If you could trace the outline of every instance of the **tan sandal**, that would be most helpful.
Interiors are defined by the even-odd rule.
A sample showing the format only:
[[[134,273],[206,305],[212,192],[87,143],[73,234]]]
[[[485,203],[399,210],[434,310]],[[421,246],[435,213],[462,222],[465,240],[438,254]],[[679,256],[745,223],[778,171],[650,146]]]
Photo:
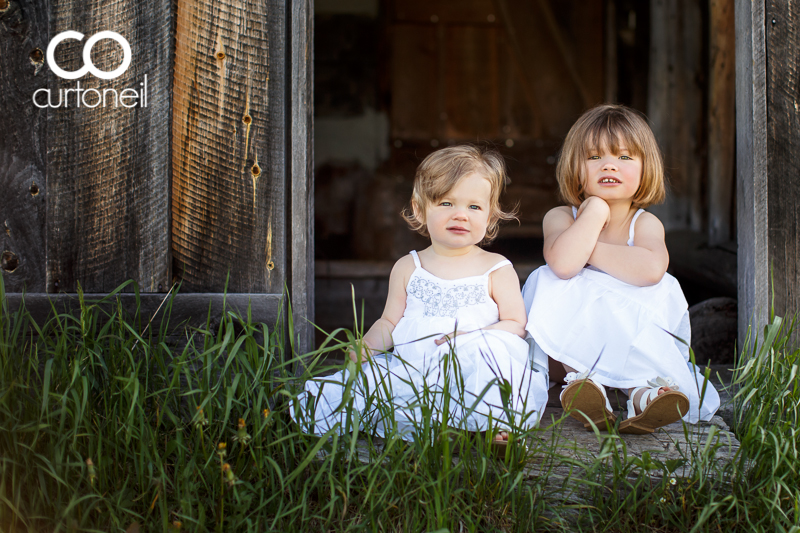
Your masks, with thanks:
[[[670,378],[657,377],[653,380],[648,380],[648,387],[637,387],[632,390],[627,405],[627,418],[620,423],[619,432],[627,434],[651,434],[658,428],[676,422],[688,413],[690,404],[687,396],[679,391],[679,386]],[[642,390],[647,390],[640,396],[639,405],[641,413],[637,416],[635,412],[634,399],[637,393]],[[672,389],[659,395],[658,390],[665,387]]]
[[[565,412],[582,423],[585,429],[592,431],[592,424],[602,430],[615,425],[616,419],[607,396],[603,385],[596,382],[592,377],[592,373],[587,371],[582,373],[570,372],[565,378],[566,384],[560,395],[561,404]]]

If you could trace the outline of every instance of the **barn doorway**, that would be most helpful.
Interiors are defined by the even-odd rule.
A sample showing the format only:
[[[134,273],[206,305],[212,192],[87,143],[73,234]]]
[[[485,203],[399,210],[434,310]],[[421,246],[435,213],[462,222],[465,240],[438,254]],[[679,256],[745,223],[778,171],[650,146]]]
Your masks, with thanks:
[[[511,181],[504,198],[505,205],[519,204],[519,222],[506,223],[490,249],[509,257],[523,281],[532,270],[543,264],[541,222],[546,211],[559,204],[554,174],[558,151],[570,126],[585,109],[602,102],[624,103],[659,121],[653,126],[665,153],[671,185],[670,200],[655,210],[669,231],[674,272],[686,287],[690,305],[714,296],[735,296],[735,254],[730,253],[734,223],[732,211],[733,167],[723,179],[709,176],[709,129],[718,128],[710,114],[709,89],[712,85],[715,17],[707,2],[684,0],[665,3],[628,0],[467,0],[316,0],[314,61],[316,322],[324,329],[353,326],[351,284],[366,328],[382,313],[391,265],[410,250],[427,246],[426,240],[408,230],[399,213],[409,200],[415,168],[426,155],[440,147],[466,142],[490,143],[505,156]],[[708,190],[720,181],[727,190],[721,215],[711,213]],[[709,220],[713,217],[722,234],[710,245]],[[723,263],[734,268],[722,282],[717,267]],[[733,161],[732,137],[729,152],[714,157]],[[696,268],[698,248],[706,265]],[[730,119],[734,115],[730,76]]]

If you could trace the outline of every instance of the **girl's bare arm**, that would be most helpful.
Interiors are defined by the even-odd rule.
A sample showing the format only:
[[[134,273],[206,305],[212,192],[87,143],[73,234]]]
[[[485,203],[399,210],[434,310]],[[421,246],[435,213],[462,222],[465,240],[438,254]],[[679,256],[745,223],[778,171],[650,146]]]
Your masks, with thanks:
[[[371,356],[373,352],[385,351],[393,347],[392,332],[404,313],[406,305],[406,284],[415,267],[411,256],[407,255],[397,261],[391,271],[387,299],[382,316],[377,320],[363,337],[363,342],[366,349],[364,355]],[[349,354],[350,359],[357,362],[359,356],[352,350]]]
[[[551,270],[559,277],[563,279],[568,279],[576,275],[588,262],[597,244],[597,240],[603,228],[607,223],[610,216],[610,211],[608,205],[603,199],[596,197],[589,197],[581,206],[580,215],[576,221],[573,217],[570,207],[561,207],[550,210],[545,217],[543,222],[544,238],[544,257]]]
[[[488,330],[492,329],[510,332],[524,338],[526,334],[527,315],[521,293],[518,276],[512,265],[508,265],[497,270],[490,275],[490,295],[497,304],[499,312],[499,321],[482,329]]]
[[[658,283],[663,277],[667,269],[669,262],[668,252],[665,244],[664,229],[658,218],[649,213],[643,213],[637,220],[635,228],[635,239],[634,246],[616,245],[598,242],[589,258],[588,263],[627,283],[638,286],[649,286]]]

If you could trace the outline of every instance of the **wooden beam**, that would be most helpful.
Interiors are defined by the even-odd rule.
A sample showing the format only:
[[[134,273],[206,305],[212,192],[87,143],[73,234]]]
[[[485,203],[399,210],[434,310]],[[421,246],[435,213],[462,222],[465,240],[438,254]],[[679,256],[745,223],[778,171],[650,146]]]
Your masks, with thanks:
[[[769,292],[767,194],[767,123],[765,17],[764,3],[747,0],[735,0],[736,50],[736,146],[738,263],[739,347],[743,344],[748,325],[752,323],[757,327],[764,324],[768,316]]]
[[[68,0],[50,3],[50,36],[69,30],[79,31],[85,35],[83,41],[67,40],[58,45],[55,54],[56,63],[65,71],[74,71],[83,66],[82,56],[86,41],[98,32],[112,28],[129,42],[132,60],[126,72],[110,81],[89,74],[77,80],[57,78],[50,65],[45,65],[49,72],[48,85],[55,104],[60,89],[72,89],[59,108],[49,109],[47,136],[47,292],[76,291],[79,282],[86,292],[108,292],[130,278],[136,280],[143,291],[156,292],[169,290],[169,128],[173,14],[171,2],[156,2],[134,8],[129,0]],[[111,39],[104,39],[94,45],[91,54],[96,67],[106,72],[117,68],[122,61],[123,49]],[[83,93],[83,102],[78,106],[75,90],[79,82],[82,89],[113,89],[120,94],[127,89],[135,89],[141,96],[147,76],[146,108],[143,95],[136,100],[136,107],[125,107],[108,92],[104,104],[92,93]],[[97,101],[98,107],[85,107]]]
[[[172,238],[173,274],[183,281],[183,291],[201,292],[235,292],[282,293],[287,279],[286,228],[287,158],[286,3],[280,0],[222,0],[211,2],[203,0],[177,0],[175,65],[173,82],[172,149]]]
[[[314,335],[314,206],[313,81],[313,0],[289,1],[291,11],[290,20],[291,45],[290,50],[291,73],[290,108],[291,119],[288,126],[291,130],[291,177],[289,181],[291,201],[290,241],[291,269],[289,274],[295,343],[295,350],[299,353],[306,353],[313,348]]]
[[[709,0],[709,64],[708,129],[708,233],[709,245],[714,246],[732,239],[733,214],[733,201],[735,185],[734,171],[735,151],[735,41],[734,0]]]
[[[141,319],[139,333],[143,331],[148,322],[152,319],[151,331],[158,331],[166,319],[172,328],[181,328],[169,332],[181,334],[184,326],[195,327],[204,327],[210,313],[212,325],[219,324],[224,311],[233,311],[246,319],[249,307],[253,323],[264,323],[272,330],[278,321],[282,295],[240,294],[220,294],[216,293],[194,294],[175,294],[171,309],[164,303],[166,295],[141,293],[138,305],[134,294],[125,293],[106,298],[107,294],[84,294],[87,305],[98,304],[105,312],[113,313],[118,298],[124,312],[131,317],[135,315],[138,306]],[[80,303],[77,294],[14,293],[6,295],[11,314],[17,311],[24,300],[25,307],[37,324],[43,325],[48,318],[52,317],[53,308],[60,313],[80,313]]]
[[[798,92],[798,71],[800,67],[800,5],[790,2],[771,0],[766,3],[765,23],[766,62],[767,149],[768,241],[769,258],[775,313],[780,316],[791,316],[800,311],[800,203],[800,156],[797,151],[800,144],[800,96]]]
[[[47,69],[44,64],[46,47],[49,41],[49,2],[45,0],[33,0],[23,9],[19,2],[6,2],[0,12],[0,27],[3,33],[0,43],[0,92],[3,96],[0,143],[0,223],[0,271],[8,291],[45,291],[46,252],[46,197],[47,110],[34,105],[32,97],[37,90],[48,87]]]

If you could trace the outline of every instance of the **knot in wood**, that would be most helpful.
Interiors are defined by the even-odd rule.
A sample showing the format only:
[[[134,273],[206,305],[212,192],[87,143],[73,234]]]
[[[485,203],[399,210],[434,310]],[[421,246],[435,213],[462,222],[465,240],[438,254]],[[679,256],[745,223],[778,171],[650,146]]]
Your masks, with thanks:
[[[0,12],[5,12],[10,6],[10,2],[7,0],[0,0]]]
[[[251,116],[247,115],[245,115],[242,120],[244,121],[242,122],[249,125],[250,123],[251,125],[252,120]]]
[[[31,185],[29,190],[31,195],[35,197],[39,194],[40,190],[38,186],[34,181]]]
[[[40,48],[36,48],[31,51],[30,55],[30,59],[32,63],[37,64],[42,64],[44,61],[44,53]]]
[[[224,52],[220,51],[218,53],[217,51],[216,58],[219,60],[224,60],[225,58],[226,57]],[[3,0],[0,0],[1,1]]]
[[[7,250],[2,253],[2,258],[0,261],[0,267],[4,271],[9,273],[14,272],[19,265],[19,260],[18,256],[14,253]]]
[[[252,174],[255,178],[256,177],[260,176],[261,172],[261,169],[258,164],[254,164],[251,169]]]

